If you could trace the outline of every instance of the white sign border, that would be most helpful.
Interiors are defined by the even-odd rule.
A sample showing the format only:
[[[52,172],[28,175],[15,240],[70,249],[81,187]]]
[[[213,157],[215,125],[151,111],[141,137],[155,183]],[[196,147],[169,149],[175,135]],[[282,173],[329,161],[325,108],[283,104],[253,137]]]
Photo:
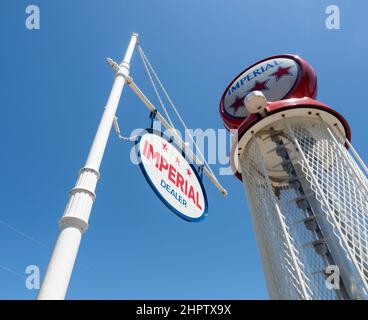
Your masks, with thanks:
[[[139,166],[146,180],[156,195],[165,205],[169,209],[182,219],[189,222],[198,222],[204,219],[208,214],[208,201],[206,192],[201,178],[197,170],[194,165],[188,162],[185,156],[185,152],[177,145],[174,140],[169,138],[162,132],[150,128],[144,130],[140,133],[135,141],[135,150],[137,157],[139,161]],[[203,194],[204,202],[204,209],[202,214],[200,217],[194,218],[188,216],[176,209],[167,201],[165,199],[157,189],[147,172],[142,161],[141,162],[140,147],[139,149],[141,138],[147,134],[153,134],[157,135],[172,145],[182,155],[184,159],[192,169],[197,179]]]

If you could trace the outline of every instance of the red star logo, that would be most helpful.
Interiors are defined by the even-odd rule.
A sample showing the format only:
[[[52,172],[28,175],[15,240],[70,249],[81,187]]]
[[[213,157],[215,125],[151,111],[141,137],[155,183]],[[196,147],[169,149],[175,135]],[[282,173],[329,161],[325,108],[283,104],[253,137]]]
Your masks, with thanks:
[[[185,170],[187,171],[187,175],[190,176],[191,176],[192,173],[191,173],[190,169]]]
[[[237,95],[234,101],[229,107],[229,108],[233,108],[234,110],[234,114],[236,114],[239,108],[244,107],[244,97],[239,97]]]
[[[291,76],[293,75],[289,72],[289,70],[291,67],[292,66],[286,67],[284,68],[280,66],[277,71],[269,75],[271,76],[275,76],[276,78],[276,82],[279,81],[280,78],[286,75]]]
[[[175,160],[175,161],[178,165],[179,167],[180,163],[179,158],[177,156]]]
[[[257,91],[268,90],[270,89],[266,86],[266,83],[270,80],[268,79],[262,82],[258,82],[256,79],[255,84],[248,92],[259,90]]]
[[[167,144],[168,143],[162,143],[162,149],[166,151],[168,151]]]

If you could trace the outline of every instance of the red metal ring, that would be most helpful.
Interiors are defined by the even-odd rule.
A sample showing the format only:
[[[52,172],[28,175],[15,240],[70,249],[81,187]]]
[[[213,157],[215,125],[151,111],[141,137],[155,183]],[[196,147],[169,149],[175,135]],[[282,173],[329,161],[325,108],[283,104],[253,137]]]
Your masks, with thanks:
[[[220,101],[220,114],[224,122],[225,127],[228,129],[237,129],[242,124],[246,117],[234,117],[226,111],[224,104],[225,98],[232,86],[234,86],[234,82],[242,75],[254,67],[260,65],[266,61],[278,59],[289,59],[295,61],[298,68],[298,72],[296,81],[293,85],[285,95],[282,95],[276,99],[280,100],[292,98],[299,98],[308,97],[314,99],[317,95],[317,76],[314,70],[310,65],[310,64],[300,57],[296,55],[286,54],[282,54],[280,55],[276,55],[269,57],[257,62],[244,70],[236,76],[232,82],[228,85],[223,94]],[[272,72],[267,73],[267,77],[271,76],[275,69],[272,69]],[[265,95],[267,96],[267,92],[265,91]],[[276,75],[275,79],[277,79]]]

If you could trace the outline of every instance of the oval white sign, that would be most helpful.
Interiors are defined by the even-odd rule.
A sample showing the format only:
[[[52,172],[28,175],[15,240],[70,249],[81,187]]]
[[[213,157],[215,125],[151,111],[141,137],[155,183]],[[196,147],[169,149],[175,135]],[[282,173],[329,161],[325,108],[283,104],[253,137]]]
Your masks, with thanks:
[[[136,149],[138,157],[140,160],[140,165],[145,177],[155,192],[168,208],[170,209],[180,217],[188,221],[198,221],[204,218],[208,206],[206,194],[204,188],[196,170],[185,158],[174,142],[170,142],[159,133],[151,130],[147,129],[145,134],[139,137],[136,143]]]
[[[224,109],[226,113],[235,118],[243,118],[247,116],[247,111],[243,104],[243,100],[246,95],[252,91],[258,90],[263,92],[268,101],[274,101],[283,99],[289,94],[297,82],[299,75],[299,67],[297,62],[288,58],[274,58],[261,62],[245,71],[232,82],[227,91],[224,98]]]

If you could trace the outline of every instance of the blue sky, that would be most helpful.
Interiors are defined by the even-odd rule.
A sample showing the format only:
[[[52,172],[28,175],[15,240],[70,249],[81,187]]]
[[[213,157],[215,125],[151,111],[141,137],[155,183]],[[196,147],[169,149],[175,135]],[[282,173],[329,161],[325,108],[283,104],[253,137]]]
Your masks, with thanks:
[[[38,292],[25,288],[25,267],[34,263],[44,273],[58,230],[57,223],[63,212],[68,192],[74,185],[79,168],[83,166],[113,80],[113,73],[104,60],[107,55],[119,61],[122,56],[132,31],[139,32],[141,44],[191,128],[223,128],[218,109],[219,99],[225,87],[243,68],[267,56],[280,53],[296,53],[309,61],[318,73],[319,87],[318,98],[343,114],[352,127],[352,141],[363,159],[368,159],[366,144],[366,118],[368,114],[365,97],[368,69],[365,59],[368,53],[367,25],[368,3],[364,1],[242,1],[238,0],[86,1],[12,1],[1,1],[0,95],[2,108],[0,131],[1,146],[0,257],[0,299],[33,299]],[[129,162],[130,143],[121,143],[112,133],[101,168],[101,179],[97,189],[97,197],[90,220],[90,228],[83,238],[67,297],[74,299],[267,299],[268,295],[242,186],[234,176],[220,177],[230,194],[224,199],[210,182],[205,179],[209,205],[209,215],[203,222],[191,224],[179,219],[158,200],[146,182],[139,168]],[[123,94],[118,113],[123,133],[129,133],[133,128],[149,126],[148,112],[127,87]],[[25,7],[30,4],[39,5],[41,12],[41,30],[30,31],[25,28]],[[154,98],[137,53],[132,60],[132,76],[149,97]],[[325,29],[325,7],[330,4],[338,5],[341,12],[341,30]]]

